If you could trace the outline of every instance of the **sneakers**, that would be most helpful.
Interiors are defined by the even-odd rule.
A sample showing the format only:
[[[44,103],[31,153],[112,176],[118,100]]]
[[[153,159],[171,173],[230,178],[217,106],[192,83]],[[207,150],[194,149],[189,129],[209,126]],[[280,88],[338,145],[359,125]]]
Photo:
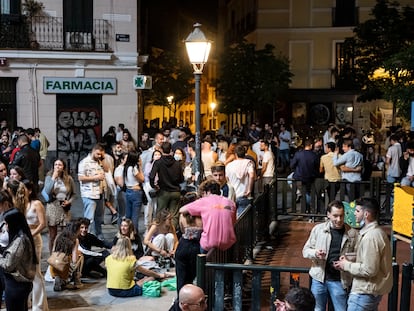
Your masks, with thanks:
[[[116,224],[119,218],[119,214],[118,213],[114,213],[113,215],[112,213],[111,219],[111,223],[112,225]]]
[[[63,289],[63,282],[59,276],[57,276],[55,277],[54,286],[54,291],[59,292],[57,291],[62,291]]]

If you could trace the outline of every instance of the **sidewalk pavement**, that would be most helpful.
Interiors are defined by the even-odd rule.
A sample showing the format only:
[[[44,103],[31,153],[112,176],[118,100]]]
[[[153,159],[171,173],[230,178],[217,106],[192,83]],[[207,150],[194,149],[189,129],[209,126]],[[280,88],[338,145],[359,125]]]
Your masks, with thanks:
[[[57,310],[81,310],[85,311],[94,310],[121,310],[123,311],[136,309],[150,311],[168,310],[176,296],[176,291],[168,291],[163,287],[161,297],[156,298],[139,296],[140,297],[122,298],[117,298],[109,295],[106,288],[106,279],[88,279],[81,279],[84,285],[82,289],[74,290],[65,290],[61,292],[53,292],[53,282],[45,282],[49,307],[50,311]],[[110,212],[107,208],[105,211],[105,224],[102,229],[105,240],[112,241],[118,229],[117,225],[112,225]],[[47,230],[42,233],[43,245],[41,264],[42,271],[45,273],[48,265],[46,261],[49,255],[48,246],[48,235]],[[71,210],[72,218],[83,217],[83,206],[80,196],[73,204]],[[141,213],[139,218],[140,222],[139,225],[141,237],[144,231],[143,214]]]

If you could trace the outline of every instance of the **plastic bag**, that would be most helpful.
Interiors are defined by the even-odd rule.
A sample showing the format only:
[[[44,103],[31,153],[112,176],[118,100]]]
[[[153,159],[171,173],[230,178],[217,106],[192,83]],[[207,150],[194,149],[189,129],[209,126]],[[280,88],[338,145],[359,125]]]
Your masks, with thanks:
[[[170,278],[163,281],[161,284],[162,287],[166,287],[169,291],[175,291],[177,288],[177,281],[175,276],[174,278]]]
[[[160,297],[161,295],[161,282],[157,281],[153,280],[155,281],[149,281],[144,283],[143,286],[142,291],[143,289],[143,296],[150,297]]]

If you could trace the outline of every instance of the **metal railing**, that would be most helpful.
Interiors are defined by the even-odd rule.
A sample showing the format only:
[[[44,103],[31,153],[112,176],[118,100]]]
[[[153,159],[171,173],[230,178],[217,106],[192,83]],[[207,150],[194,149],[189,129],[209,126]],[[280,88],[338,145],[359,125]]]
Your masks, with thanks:
[[[90,29],[69,28],[63,26],[63,17],[39,16],[28,18],[24,16],[20,16],[19,18],[15,17],[14,19],[4,18],[0,20],[0,48],[12,48],[38,50],[55,50],[97,52],[108,52],[112,51],[111,25],[107,20],[99,19],[94,19]]]
[[[306,189],[302,185],[300,181],[288,178],[277,178],[278,209],[280,214],[298,216],[304,216],[325,217],[326,213],[325,208],[329,202],[335,199],[349,202],[361,196],[368,196],[376,199],[381,205],[381,214],[380,220],[384,222],[390,222],[392,214],[391,212],[393,185],[387,182],[380,177],[373,177],[368,181],[364,181],[352,183],[347,181],[329,182],[321,178],[316,179],[311,187],[307,203],[306,196]]]

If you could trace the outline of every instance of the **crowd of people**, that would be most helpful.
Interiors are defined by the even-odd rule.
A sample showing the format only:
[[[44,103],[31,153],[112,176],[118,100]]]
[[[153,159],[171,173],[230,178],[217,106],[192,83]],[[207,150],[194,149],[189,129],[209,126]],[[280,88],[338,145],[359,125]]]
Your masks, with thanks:
[[[41,231],[48,228],[48,247],[50,254],[57,252],[65,254],[67,264],[63,270],[51,266],[49,272],[54,281],[54,291],[82,288],[81,277],[106,277],[109,295],[121,297],[142,295],[142,285],[147,281],[174,276],[155,269],[165,262],[174,265],[177,279],[177,292],[194,281],[196,254],[206,253],[215,248],[226,250],[235,243],[234,224],[256,196],[280,174],[285,174],[302,183],[302,194],[309,204],[310,188],[318,177],[331,184],[342,180],[357,182],[370,175],[367,171],[387,168],[387,180],[391,182],[400,181],[404,185],[414,184],[414,162],[410,157],[414,152],[414,144],[397,131],[389,135],[389,145],[385,156],[380,156],[373,144],[361,145],[352,127],[340,129],[331,124],[322,137],[304,138],[300,147],[293,131],[281,119],[277,125],[264,124],[262,129],[258,122],[252,122],[248,128],[243,129],[236,124],[230,132],[223,121],[217,133],[208,130],[202,135],[200,171],[196,170],[196,149],[194,137],[187,127],[167,125],[158,130],[146,129],[137,143],[123,124],[111,126],[86,157],[79,161],[76,177],[69,175],[65,159],[55,159],[47,173],[45,165],[49,143],[39,129],[18,129],[11,134],[7,127],[2,128],[0,179],[3,189],[0,194],[0,207],[3,212],[2,221],[7,223],[7,213],[23,215],[29,231],[14,233],[3,228],[0,243],[4,255],[12,248],[16,233],[20,239],[26,234],[24,255],[33,263],[33,272],[29,264],[20,272],[32,285],[20,288],[27,297],[32,290],[32,310],[48,310],[43,278],[39,265],[42,246]],[[327,258],[334,263],[325,272],[325,266],[310,275],[325,287],[325,273],[336,281],[346,272],[358,279],[355,263],[349,263],[338,254],[357,251],[357,260],[363,256],[355,246],[356,234],[337,219],[338,210],[344,210],[338,204],[326,207],[330,222],[319,229],[326,233],[330,227],[340,231],[334,236],[337,242],[350,236],[345,248],[336,242],[332,255],[326,241],[323,247],[306,244],[303,255],[319,264]],[[10,269],[0,261],[3,272],[2,278],[7,305],[14,297],[10,292],[22,280],[10,275]],[[119,227],[119,231],[112,241],[105,240],[102,230],[106,208],[111,215],[111,223]],[[72,220],[71,207],[79,195],[83,204],[83,218]],[[376,216],[376,211],[361,203],[365,222],[369,224],[368,214]],[[324,304],[326,294],[320,294],[312,287],[317,305]],[[144,227],[140,228],[141,209],[143,211]],[[319,241],[320,235],[309,242]],[[79,182],[79,194],[75,182]]]

